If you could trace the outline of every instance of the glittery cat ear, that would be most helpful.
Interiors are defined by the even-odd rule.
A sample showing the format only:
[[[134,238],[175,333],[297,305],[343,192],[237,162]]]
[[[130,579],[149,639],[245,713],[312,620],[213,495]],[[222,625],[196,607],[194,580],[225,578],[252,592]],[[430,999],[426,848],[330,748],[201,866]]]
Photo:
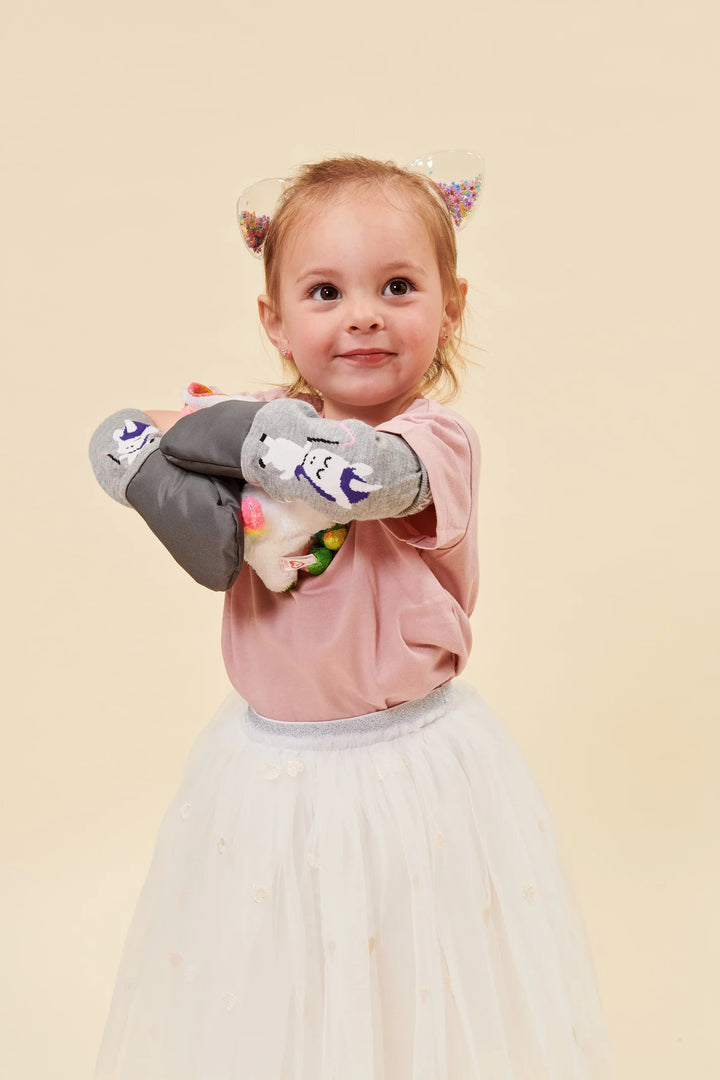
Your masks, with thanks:
[[[242,192],[237,202],[237,219],[243,240],[250,253],[261,258],[263,246],[272,215],[282,192],[285,181],[277,178],[262,180],[253,184]]]
[[[484,180],[485,171],[482,157],[474,152],[454,150],[428,154],[411,162],[408,169],[420,172],[429,177],[435,184],[447,205],[458,231],[466,225],[476,206]]]

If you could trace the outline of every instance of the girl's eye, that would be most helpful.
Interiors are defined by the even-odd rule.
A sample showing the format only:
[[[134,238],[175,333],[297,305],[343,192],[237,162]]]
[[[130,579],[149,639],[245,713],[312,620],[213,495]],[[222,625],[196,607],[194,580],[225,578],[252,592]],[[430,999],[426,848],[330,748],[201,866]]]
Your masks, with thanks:
[[[317,286],[312,289],[309,294],[311,299],[326,301],[332,301],[338,299],[340,295],[339,290],[333,285],[325,283]]]
[[[413,291],[413,286],[411,282],[403,278],[397,278],[388,282],[383,291],[383,295],[398,296],[403,296]]]

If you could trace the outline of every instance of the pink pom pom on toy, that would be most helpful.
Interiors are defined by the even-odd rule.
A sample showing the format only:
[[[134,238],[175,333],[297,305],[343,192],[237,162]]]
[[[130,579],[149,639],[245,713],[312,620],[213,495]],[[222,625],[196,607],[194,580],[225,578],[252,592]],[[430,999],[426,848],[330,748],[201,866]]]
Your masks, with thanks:
[[[241,499],[241,513],[244,531],[252,535],[261,535],[265,528],[265,519],[262,507],[259,501],[250,495]]]

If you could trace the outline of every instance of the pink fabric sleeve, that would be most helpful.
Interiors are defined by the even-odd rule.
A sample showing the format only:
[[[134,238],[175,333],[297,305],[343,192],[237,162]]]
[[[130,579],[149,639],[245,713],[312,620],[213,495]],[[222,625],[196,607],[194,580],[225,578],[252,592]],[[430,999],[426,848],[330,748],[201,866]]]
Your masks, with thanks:
[[[470,424],[456,413],[446,409],[441,410],[431,402],[423,401],[403,414],[381,425],[378,429],[399,435],[409,444],[427,470],[433,502],[428,509],[411,517],[384,521],[383,525],[397,538],[421,549],[434,550],[451,548],[465,537],[470,527],[479,468],[480,450],[477,436]]]

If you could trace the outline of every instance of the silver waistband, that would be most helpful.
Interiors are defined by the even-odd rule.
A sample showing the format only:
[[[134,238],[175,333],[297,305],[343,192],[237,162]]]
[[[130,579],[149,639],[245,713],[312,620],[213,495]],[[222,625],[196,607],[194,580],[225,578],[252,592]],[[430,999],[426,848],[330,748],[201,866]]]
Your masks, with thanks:
[[[249,706],[243,719],[246,732],[251,740],[278,746],[312,749],[338,749],[390,740],[414,730],[418,730],[434,721],[446,710],[453,693],[453,683],[447,683],[434,689],[424,697],[384,709],[353,717],[321,721],[297,722],[281,721],[264,717]]]

